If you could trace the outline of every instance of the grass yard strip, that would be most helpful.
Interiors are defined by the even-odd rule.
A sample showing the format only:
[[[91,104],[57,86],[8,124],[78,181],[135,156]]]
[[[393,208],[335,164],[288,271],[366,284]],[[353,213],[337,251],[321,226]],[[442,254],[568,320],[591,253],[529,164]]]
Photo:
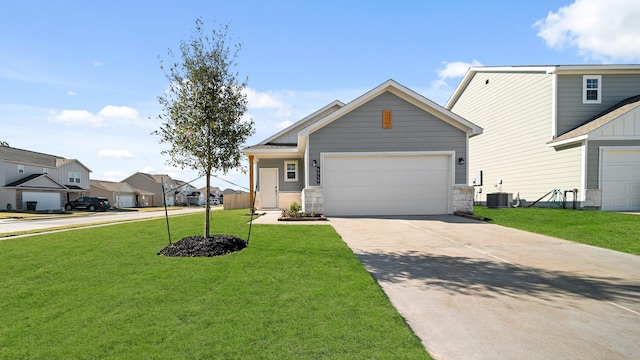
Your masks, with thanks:
[[[491,209],[483,207],[475,207],[473,214],[491,219],[492,223],[564,239],[636,255],[640,255],[640,215],[601,211],[589,211],[565,209],[543,208],[525,208]]]
[[[0,241],[0,359],[51,359],[84,358],[119,359],[155,358],[296,359],[429,359],[425,349],[374,281],[330,226],[309,226],[253,225],[250,246],[237,253],[215,258],[170,258],[156,255],[167,243],[165,219],[145,221]],[[212,214],[212,231],[247,238],[246,210],[217,211]],[[200,213],[170,219],[173,241],[202,232],[203,217]]]

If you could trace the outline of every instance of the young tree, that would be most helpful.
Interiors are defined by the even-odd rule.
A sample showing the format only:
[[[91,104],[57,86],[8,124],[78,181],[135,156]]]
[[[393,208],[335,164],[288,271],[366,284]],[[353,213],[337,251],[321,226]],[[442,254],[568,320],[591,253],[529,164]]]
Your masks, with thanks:
[[[252,120],[246,121],[241,119],[247,108],[247,99],[243,91],[247,84],[246,78],[242,81],[238,81],[238,73],[233,71],[241,44],[229,45],[228,25],[223,25],[209,34],[204,32],[202,19],[197,19],[195,31],[188,41],[181,41],[180,46],[181,59],[176,60],[173,52],[169,49],[168,54],[172,61],[167,71],[164,67],[164,60],[160,60],[165,76],[169,81],[169,87],[158,99],[164,111],[157,118],[162,121],[161,128],[153,133],[160,136],[159,143],[167,143],[171,145],[170,149],[161,152],[170,156],[168,163],[179,167],[197,170],[206,178],[206,189],[210,189],[210,177],[213,171],[221,171],[224,175],[231,169],[240,168],[242,159],[241,146],[254,131],[254,124]],[[207,193],[206,203],[204,236],[210,238],[210,207]]]

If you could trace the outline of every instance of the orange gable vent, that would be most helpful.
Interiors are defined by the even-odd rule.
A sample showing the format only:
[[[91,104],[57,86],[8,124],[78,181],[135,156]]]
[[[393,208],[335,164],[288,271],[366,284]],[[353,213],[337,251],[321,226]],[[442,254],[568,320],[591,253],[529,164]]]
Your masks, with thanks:
[[[392,127],[392,121],[391,110],[383,110],[382,113],[382,127],[385,129],[391,129]]]

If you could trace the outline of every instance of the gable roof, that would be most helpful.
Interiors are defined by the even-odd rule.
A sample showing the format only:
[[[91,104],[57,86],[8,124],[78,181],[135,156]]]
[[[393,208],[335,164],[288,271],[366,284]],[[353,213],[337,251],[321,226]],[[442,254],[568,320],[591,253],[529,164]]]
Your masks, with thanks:
[[[425,97],[390,79],[362,95],[345,105],[339,101],[335,101],[301,120],[286,129],[256,145],[246,147],[243,151],[266,156],[285,153],[297,153],[302,155],[306,146],[306,142],[309,135],[361,106],[385,92],[389,92],[417,107],[429,113],[466,133],[471,137],[482,133],[482,128],[457,115]],[[281,138],[286,134],[292,134],[296,134],[297,141],[293,143],[271,143],[276,139]]]
[[[391,79],[390,79],[352,101],[345,106],[303,129],[299,132],[302,136],[306,136],[318,130],[380,95],[386,92],[389,92],[446,122],[455,127],[466,132],[470,136],[478,135],[482,133],[482,128],[455,114],[436,103]]]
[[[64,186],[66,185],[61,184],[47,175],[48,174],[33,174],[5,185],[5,187],[10,188],[21,188],[36,189],[59,190],[64,190],[73,189],[75,188]]]
[[[139,176],[144,178],[152,182],[159,184],[164,180],[166,184],[167,180],[167,179],[174,183],[176,182],[167,174],[150,174],[141,172],[137,172],[122,180],[122,182],[126,182],[126,180],[131,178],[135,176]]]
[[[274,146],[279,146],[296,145],[291,142],[279,142],[278,139],[283,139],[288,134],[292,134],[296,135],[299,130],[317,121],[327,115],[343,107],[345,104],[338,100],[336,100],[331,103],[298,121],[272,136],[259,143],[258,145],[265,145],[270,144]]]
[[[631,73],[640,74],[640,64],[589,64],[585,65],[544,65],[522,66],[488,66],[470,67],[444,107],[450,109],[452,108],[473,78],[477,73],[486,72],[516,73],[529,72],[564,75],[575,75],[624,74],[629,74]]]
[[[124,182],[116,182],[100,180],[90,180],[90,184],[92,187],[96,187],[106,191],[117,192],[127,192],[134,193],[135,191],[128,183]]]
[[[581,140],[587,137],[592,132],[616,120],[625,114],[640,107],[640,94],[626,99],[618,103],[575,128],[548,142],[547,144],[554,146],[565,144]]]

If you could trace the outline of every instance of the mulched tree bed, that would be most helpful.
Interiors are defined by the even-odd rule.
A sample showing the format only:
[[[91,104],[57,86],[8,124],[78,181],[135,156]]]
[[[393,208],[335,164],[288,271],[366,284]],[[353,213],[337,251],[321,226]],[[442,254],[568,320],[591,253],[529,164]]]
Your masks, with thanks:
[[[225,255],[230,253],[239,251],[243,249],[248,245],[246,241],[237,237],[229,235],[217,234],[207,238],[203,236],[197,236],[187,237],[167,246],[157,254],[160,255],[175,257],[209,257]]]

